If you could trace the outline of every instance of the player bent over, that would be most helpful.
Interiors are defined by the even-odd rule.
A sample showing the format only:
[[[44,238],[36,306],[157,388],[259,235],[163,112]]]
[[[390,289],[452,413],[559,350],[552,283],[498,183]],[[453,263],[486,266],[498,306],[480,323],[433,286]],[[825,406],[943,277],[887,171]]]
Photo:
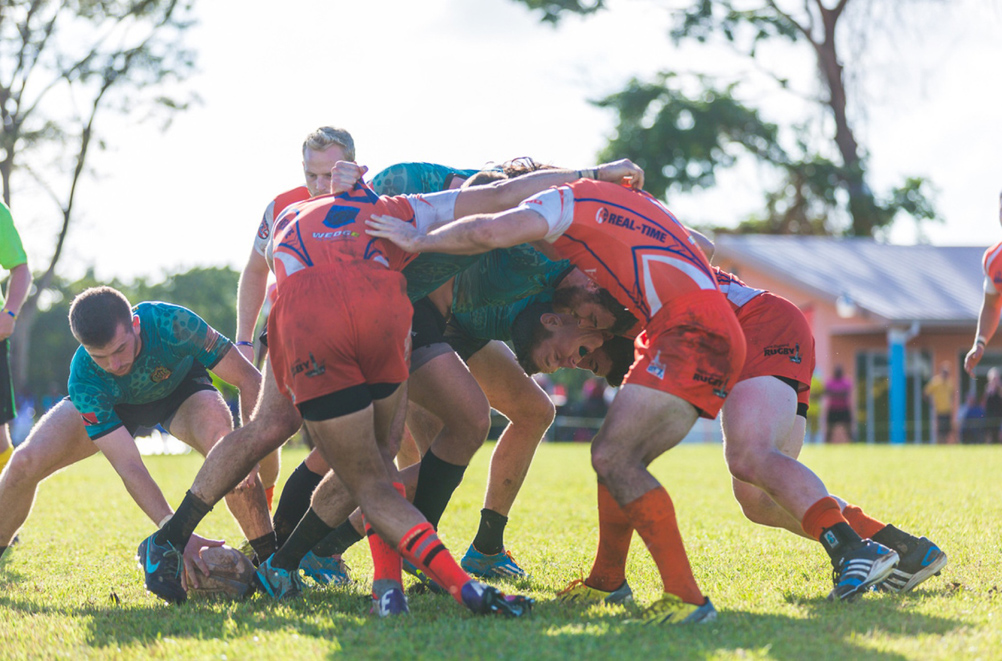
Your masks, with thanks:
[[[34,428],[25,444],[18,448],[0,479],[0,547],[6,545],[29,515],[38,484],[53,473],[101,451],[117,471],[135,502],[157,525],[171,516],[171,509],[143,463],[133,437],[139,427],[160,425],[204,455],[233,427],[233,421],[228,407],[213,387],[206,368],[240,389],[241,411],[248,412],[259,391],[260,374],[225,338],[188,309],[160,302],[143,302],[132,308],[124,295],[109,286],[88,289],[72,301],[69,326],[81,345],[73,358],[68,386],[69,397],[58,404]],[[248,538],[254,538],[270,527],[263,489],[257,480],[227,496],[227,504]],[[186,547],[184,563],[197,562],[197,549],[205,543],[199,537]],[[171,550],[180,565],[180,551]],[[183,588],[174,598],[184,598]]]

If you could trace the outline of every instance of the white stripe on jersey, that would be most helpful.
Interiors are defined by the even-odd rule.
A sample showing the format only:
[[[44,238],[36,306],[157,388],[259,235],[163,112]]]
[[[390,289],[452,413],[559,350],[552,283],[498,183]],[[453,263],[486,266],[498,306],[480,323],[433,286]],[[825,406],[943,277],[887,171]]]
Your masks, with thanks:
[[[720,284],[720,290],[731,303],[739,308],[766,291],[764,290],[750,287],[741,283],[736,280],[731,280],[725,284]]]

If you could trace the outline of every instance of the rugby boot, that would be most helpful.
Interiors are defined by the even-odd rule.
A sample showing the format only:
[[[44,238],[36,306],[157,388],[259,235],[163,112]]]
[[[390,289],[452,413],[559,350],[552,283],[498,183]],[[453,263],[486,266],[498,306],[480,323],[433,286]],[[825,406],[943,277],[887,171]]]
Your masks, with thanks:
[[[169,541],[162,545],[155,542],[155,533],[139,544],[136,558],[143,573],[146,589],[150,592],[169,603],[180,604],[185,602],[187,595],[181,580],[181,574],[183,567],[182,551],[176,549]]]
[[[604,602],[611,605],[622,604],[633,601],[633,592],[625,580],[622,585],[612,592],[607,592],[588,586],[583,579],[576,579],[557,594],[558,599],[564,603],[591,604]]]
[[[647,624],[663,624],[667,625],[707,623],[717,620],[717,611],[707,597],[702,605],[696,605],[684,602],[678,595],[666,593],[662,597],[644,610],[635,621]]]
[[[485,579],[496,578],[519,578],[526,577],[527,573],[518,565],[509,551],[503,550],[497,554],[489,555],[481,553],[471,544],[460,563],[461,568],[472,576]]]
[[[472,579],[461,587],[461,597],[464,604],[475,614],[487,615],[496,614],[508,617],[521,617],[530,613],[534,600],[523,596],[513,595],[506,595],[491,586],[485,585]]]

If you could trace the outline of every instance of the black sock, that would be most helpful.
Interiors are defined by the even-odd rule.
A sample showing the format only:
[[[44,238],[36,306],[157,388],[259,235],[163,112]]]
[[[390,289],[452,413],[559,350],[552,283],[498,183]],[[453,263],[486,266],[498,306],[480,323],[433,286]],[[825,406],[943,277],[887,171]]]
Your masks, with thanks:
[[[310,506],[312,494],[324,476],[311,471],[303,461],[290,476],[284,486],[273,519],[278,546],[283,545]]]
[[[363,539],[364,535],[357,532],[350,522],[346,520],[332,531],[320,542],[312,549],[315,554],[322,557],[329,557],[342,554],[354,544]]]
[[[860,545],[863,541],[858,534],[850,527],[848,523],[841,522],[827,528],[824,528],[819,540],[826,551],[834,562],[838,560],[845,552]]]
[[[276,535],[274,531],[260,537],[248,541],[255,553],[258,565],[266,561],[269,557],[275,553],[278,547],[276,540]]]
[[[311,508],[303,517],[283,546],[272,556],[271,566],[291,571],[297,570],[302,559],[316,544],[332,531],[331,527],[324,523]]]
[[[154,542],[161,545],[165,542],[170,542],[176,549],[183,550],[190,538],[194,530],[204,517],[212,510],[212,506],[202,501],[192,494],[190,489],[173,515],[155,536]]]
[[[919,540],[912,535],[898,529],[891,525],[887,525],[872,536],[873,541],[881,544],[891,549],[896,551],[901,555],[908,553],[910,549],[914,548],[914,543]]]
[[[494,555],[500,553],[505,549],[503,540],[505,527],[509,518],[485,507],[481,512],[481,518],[478,532],[473,542],[474,549],[486,555]]]
[[[466,467],[448,463],[435,456],[429,449],[422,458],[416,490],[414,496],[413,504],[436,529],[443,513],[454,491],[462,480]]]

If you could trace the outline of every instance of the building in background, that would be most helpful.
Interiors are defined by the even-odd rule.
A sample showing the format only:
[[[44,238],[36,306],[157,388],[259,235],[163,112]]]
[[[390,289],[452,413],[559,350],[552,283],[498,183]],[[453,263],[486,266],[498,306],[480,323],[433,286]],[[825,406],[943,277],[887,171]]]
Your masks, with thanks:
[[[1002,336],[993,340],[976,372],[976,383],[962,371],[963,359],[972,344],[982,297],[982,257],[985,247],[909,246],[881,244],[871,239],[758,235],[717,235],[713,262],[753,286],[767,289],[792,301],[807,315],[815,335],[818,372],[824,382],[840,364],[853,384],[853,406],[856,440],[867,442],[931,442],[936,416],[921,391],[940,363],[949,362],[952,380],[959,385],[954,411],[972,390],[980,397],[990,367],[1002,365]]]

